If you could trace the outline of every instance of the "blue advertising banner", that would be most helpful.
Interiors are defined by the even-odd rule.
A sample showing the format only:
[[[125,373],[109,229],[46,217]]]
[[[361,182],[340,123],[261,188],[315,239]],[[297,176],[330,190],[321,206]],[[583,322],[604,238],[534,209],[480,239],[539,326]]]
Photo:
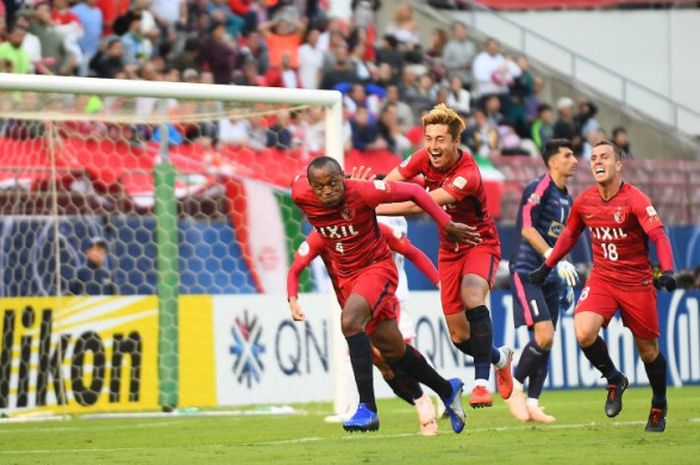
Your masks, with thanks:
[[[677,291],[673,293],[658,292],[658,306],[660,325],[660,347],[668,362],[669,384],[675,386],[686,384],[700,384],[700,292]],[[468,383],[472,378],[472,363],[470,358],[462,354],[453,347],[439,307],[437,292],[413,292],[410,301],[410,309],[416,325],[416,345],[435,365],[442,374],[453,376],[460,376]],[[551,355],[550,369],[546,387],[552,389],[562,389],[604,386],[606,381],[600,377],[600,373],[588,362],[577,344],[574,331],[573,309],[568,309],[560,318]],[[633,385],[647,385],[648,381],[643,364],[634,345],[632,334],[624,327],[620,318],[616,316],[602,334],[608,345],[611,357],[618,368],[626,374]],[[491,312],[493,323],[495,345],[508,345],[516,349],[516,365],[520,352],[530,339],[526,328],[515,329],[513,324],[512,297],[509,291],[494,291],[491,295]]]

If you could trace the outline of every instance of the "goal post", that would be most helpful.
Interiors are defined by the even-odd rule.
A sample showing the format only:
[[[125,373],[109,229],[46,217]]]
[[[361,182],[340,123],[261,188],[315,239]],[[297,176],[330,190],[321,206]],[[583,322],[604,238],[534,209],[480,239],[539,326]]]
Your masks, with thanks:
[[[191,374],[182,362],[199,348],[186,346],[194,341],[212,352],[204,338],[217,332],[216,308],[207,316],[197,312],[197,306],[215,299],[200,298],[198,294],[257,294],[265,306],[269,304],[263,294],[281,293],[279,260],[287,264],[302,235],[301,219],[279,179],[290,178],[315,152],[305,147],[291,149],[273,137],[270,149],[224,143],[203,133],[225,120],[246,122],[255,131],[257,119],[274,121],[281,108],[301,119],[318,110],[324,143],[315,153],[324,153],[343,163],[343,120],[341,95],[338,91],[214,85],[175,82],[0,74],[0,212],[5,218],[0,230],[1,262],[18,261],[12,270],[5,269],[0,297],[14,299],[2,315],[3,357],[10,357],[7,366],[0,366],[0,413],[76,404],[72,411],[105,410],[126,398],[135,401],[128,409],[153,406],[144,400],[143,389],[149,379],[157,383],[156,404],[163,409],[210,404],[225,388],[214,386],[199,394],[194,388],[181,400],[182,384],[192,385]],[[84,297],[101,294],[81,287],[82,293],[72,291],[93,241],[107,248],[106,263],[117,297]],[[255,361],[235,352],[256,350],[251,340],[259,315],[251,315],[251,322],[240,322],[241,332],[227,348],[238,357],[232,369],[239,381],[255,374]],[[255,244],[274,227],[284,231],[284,245]],[[339,318],[332,317],[333,358],[341,345]],[[208,374],[217,368],[214,361],[187,363]],[[214,327],[208,332],[193,327],[192,320]],[[305,121],[284,123],[303,133]],[[129,327],[128,321],[143,321],[142,330]],[[196,143],[184,134],[195,125]],[[271,213],[270,222],[250,220]],[[269,170],[273,181],[258,174]],[[337,361],[329,361],[332,370],[339,369]],[[147,336],[153,321],[155,337]],[[149,369],[150,357],[155,357],[155,366]],[[235,339],[245,338],[238,349]]]

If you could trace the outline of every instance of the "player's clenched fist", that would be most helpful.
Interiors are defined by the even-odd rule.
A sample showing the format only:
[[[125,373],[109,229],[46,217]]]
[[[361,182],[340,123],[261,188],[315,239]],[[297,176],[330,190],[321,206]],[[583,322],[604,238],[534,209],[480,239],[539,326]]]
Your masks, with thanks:
[[[476,232],[477,228],[476,227],[450,221],[450,222],[445,225],[444,229],[450,240],[460,243],[464,243],[468,245],[474,246],[482,242],[480,235]]]
[[[531,283],[537,285],[541,285],[545,280],[551,271],[553,269],[544,263],[533,271],[529,273],[528,277]]]
[[[294,321],[305,321],[305,315],[303,311],[296,298],[293,297],[289,299],[290,312]]]
[[[659,276],[658,281],[659,287],[669,292],[674,291],[677,287],[677,282],[674,276],[672,271],[663,271],[661,275]]]

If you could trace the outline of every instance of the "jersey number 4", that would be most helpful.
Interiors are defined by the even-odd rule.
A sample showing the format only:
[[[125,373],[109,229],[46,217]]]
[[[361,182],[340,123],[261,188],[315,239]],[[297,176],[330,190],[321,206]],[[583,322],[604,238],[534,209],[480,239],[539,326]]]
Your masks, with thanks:
[[[601,243],[604,258],[608,259],[612,261],[617,261],[619,257],[617,249],[615,243]]]

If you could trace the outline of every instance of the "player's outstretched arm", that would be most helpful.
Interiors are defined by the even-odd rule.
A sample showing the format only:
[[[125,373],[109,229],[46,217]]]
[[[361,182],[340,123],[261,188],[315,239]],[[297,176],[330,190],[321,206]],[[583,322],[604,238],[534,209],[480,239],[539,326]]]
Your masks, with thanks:
[[[393,182],[385,197],[384,202],[392,202],[410,200],[431,216],[446,233],[451,240],[460,243],[465,243],[469,245],[475,245],[481,242],[479,235],[475,232],[476,228],[465,224],[453,222],[450,217],[440,206],[433,197],[417,185],[403,182]]]

